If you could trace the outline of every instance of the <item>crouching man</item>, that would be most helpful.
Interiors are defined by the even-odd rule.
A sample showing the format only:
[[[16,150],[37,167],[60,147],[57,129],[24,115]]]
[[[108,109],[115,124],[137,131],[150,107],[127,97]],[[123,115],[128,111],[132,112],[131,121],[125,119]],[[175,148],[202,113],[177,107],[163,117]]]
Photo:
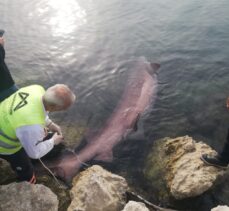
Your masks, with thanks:
[[[49,119],[48,114],[49,112],[62,111],[70,107],[75,102],[75,96],[71,90],[65,85],[61,84],[57,84],[49,88],[45,92],[44,88],[38,85],[32,85],[20,89],[11,95],[0,103],[0,158],[4,159],[10,163],[11,167],[17,174],[19,181],[29,181],[31,184],[36,182],[34,171],[30,158],[37,159],[45,155],[52,150],[54,146],[64,141],[60,127]],[[55,133],[50,139],[44,140],[47,134],[45,128],[47,128]]]

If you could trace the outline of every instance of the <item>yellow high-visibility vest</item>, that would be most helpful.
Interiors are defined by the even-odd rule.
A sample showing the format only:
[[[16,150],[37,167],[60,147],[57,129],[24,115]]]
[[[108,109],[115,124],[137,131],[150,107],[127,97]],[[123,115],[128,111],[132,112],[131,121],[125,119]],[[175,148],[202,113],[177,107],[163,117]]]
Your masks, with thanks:
[[[42,97],[45,92],[44,88],[38,85],[32,85],[20,89],[2,102],[0,104],[0,154],[11,154],[15,153],[20,150],[22,146],[16,136],[16,128],[28,125],[33,125],[38,124],[45,125],[45,121],[46,113],[43,106]]]

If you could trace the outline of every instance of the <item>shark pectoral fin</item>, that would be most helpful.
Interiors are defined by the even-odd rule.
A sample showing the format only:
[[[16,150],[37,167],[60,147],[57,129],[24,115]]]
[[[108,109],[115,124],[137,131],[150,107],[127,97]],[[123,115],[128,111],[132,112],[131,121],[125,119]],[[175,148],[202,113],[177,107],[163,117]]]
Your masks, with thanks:
[[[107,151],[109,152],[103,152],[99,154],[95,157],[94,156],[94,160],[104,161],[107,162],[111,162],[113,159],[113,152],[111,151]]]

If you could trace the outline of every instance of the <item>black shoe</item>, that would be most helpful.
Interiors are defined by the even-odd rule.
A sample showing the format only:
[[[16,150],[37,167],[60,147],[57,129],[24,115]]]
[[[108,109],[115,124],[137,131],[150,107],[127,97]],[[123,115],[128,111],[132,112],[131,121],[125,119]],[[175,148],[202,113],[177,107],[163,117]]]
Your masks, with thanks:
[[[224,161],[223,162],[219,155],[214,155],[216,156],[206,154],[202,154],[204,155],[200,155],[202,156],[200,157],[203,162],[209,165],[225,169],[228,167],[228,163]]]

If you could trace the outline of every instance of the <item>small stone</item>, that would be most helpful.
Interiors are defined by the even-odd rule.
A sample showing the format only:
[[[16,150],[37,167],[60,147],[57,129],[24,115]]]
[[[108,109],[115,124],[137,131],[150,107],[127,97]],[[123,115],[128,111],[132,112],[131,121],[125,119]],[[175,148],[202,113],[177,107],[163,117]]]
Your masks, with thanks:
[[[129,201],[126,205],[122,211],[149,211],[149,210],[145,205],[144,203],[132,201]]]
[[[218,206],[216,207],[211,209],[211,211],[229,211],[229,207],[227,206]]]

